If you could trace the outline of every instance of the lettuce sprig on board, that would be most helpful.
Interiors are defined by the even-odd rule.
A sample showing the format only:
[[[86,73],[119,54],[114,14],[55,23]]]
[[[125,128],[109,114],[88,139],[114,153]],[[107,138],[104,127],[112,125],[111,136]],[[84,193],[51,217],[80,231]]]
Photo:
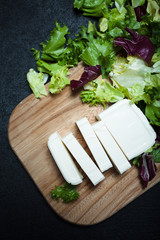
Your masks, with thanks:
[[[55,189],[52,189],[50,193],[50,196],[57,201],[60,201],[60,199],[65,203],[69,203],[69,202],[77,200],[79,196],[79,194],[76,189],[76,187],[66,182],[67,183],[65,183],[61,186],[57,186],[56,184]]]

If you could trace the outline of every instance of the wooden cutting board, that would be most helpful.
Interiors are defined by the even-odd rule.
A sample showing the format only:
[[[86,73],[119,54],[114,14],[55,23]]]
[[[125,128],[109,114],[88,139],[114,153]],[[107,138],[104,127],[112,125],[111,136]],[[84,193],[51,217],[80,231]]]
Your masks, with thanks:
[[[63,137],[71,131],[90,155],[90,153],[75,123],[78,120],[86,116],[91,124],[96,121],[95,117],[97,113],[104,111],[102,106],[94,107],[96,106],[91,107],[87,104],[82,104],[81,100],[79,96],[79,92],[73,94],[69,86],[68,86],[59,94],[54,96],[50,94],[46,97],[44,96],[40,99],[36,99],[33,94],[32,94],[19,103],[11,115],[8,128],[8,135],[10,144],[13,150],[44,197],[54,211],[65,220],[75,224],[84,225],[92,225],[100,222],[106,219],[135,199],[144,192],[160,181],[160,165],[157,163],[157,174],[145,190],[142,188],[139,176],[138,169],[133,165],[128,171],[121,175],[113,168],[104,173],[105,179],[95,187],[93,185],[83,172],[84,180],[82,184],[78,185],[77,190],[80,194],[79,199],[71,203],[67,204],[53,200],[50,196],[50,191],[55,188],[55,185],[62,185],[64,180],[49,151],[47,145],[48,138],[53,132],[58,131],[61,136]],[[78,66],[70,71],[69,79],[79,79],[82,73],[84,68],[82,64],[79,64]],[[46,85],[46,89],[48,89],[48,85]]]

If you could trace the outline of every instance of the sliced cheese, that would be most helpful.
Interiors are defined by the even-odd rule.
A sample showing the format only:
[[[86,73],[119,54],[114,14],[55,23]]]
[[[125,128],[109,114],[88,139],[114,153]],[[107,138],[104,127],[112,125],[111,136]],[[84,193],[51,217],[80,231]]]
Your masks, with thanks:
[[[95,132],[101,143],[108,154],[112,162],[116,168],[119,172],[121,174],[123,173],[131,167],[131,165],[126,157],[123,153],[118,145],[110,133],[107,129],[105,125],[102,121],[100,121],[92,125],[93,129]]]
[[[133,159],[133,158],[138,156],[150,148],[155,143],[156,135],[155,131],[153,129],[149,123],[147,119],[143,113],[136,105],[131,103],[130,100],[124,99],[114,104],[96,116],[98,120],[103,120],[107,128],[110,132],[122,150],[129,160]]]
[[[98,166],[102,172],[106,171],[107,170],[113,166],[104,149],[98,139],[94,131],[87,118],[85,117],[76,122],[77,125],[83,137],[91,152]]]
[[[104,179],[104,176],[100,171],[96,165],[89,156],[72,133],[69,133],[67,136],[62,139],[64,143],[75,159],[86,174],[90,180],[91,180],[94,185],[96,185]]]
[[[49,137],[48,142],[48,147],[57,165],[65,180],[69,183],[73,185],[77,185],[81,183],[83,178],[79,171],[78,170],[72,158],[62,141],[61,138],[57,132],[55,132]]]

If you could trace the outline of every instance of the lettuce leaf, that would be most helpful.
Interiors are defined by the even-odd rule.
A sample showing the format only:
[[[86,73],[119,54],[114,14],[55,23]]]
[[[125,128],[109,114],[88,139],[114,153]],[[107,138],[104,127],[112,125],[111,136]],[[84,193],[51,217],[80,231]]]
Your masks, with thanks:
[[[50,193],[50,196],[57,201],[60,201],[58,200],[62,199],[64,203],[68,203],[74,200],[77,200],[79,196],[79,194],[76,190],[76,187],[68,183],[65,183],[61,186],[57,186],[56,184],[55,189],[52,189]]]
[[[153,157],[154,155],[154,162],[156,163],[160,163],[160,142],[156,144],[152,147],[152,151],[150,153]]]
[[[81,61],[81,55],[84,49],[84,44],[82,40],[81,41],[81,36],[76,36],[78,37],[73,40],[70,38],[69,38],[64,51],[58,59],[58,64],[62,66],[66,65],[68,67],[72,67],[79,64],[78,63]]]
[[[154,157],[148,153],[144,153],[141,158],[140,161],[140,174],[143,184],[146,189],[147,186],[149,181],[150,181],[155,177],[157,168],[156,169],[156,165],[154,163]]]
[[[146,105],[145,112],[146,117],[149,119],[151,124],[155,125],[160,126],[160,100],[156,100],[154,101],[150,104]],[[160,95],[160,86],[159,88],[159,97]]]
[[[44,81],[44,74],[41,72],[39,73],[34,70],[35,69],[30,69],[28,73],[27,74],[27,79],[29,83],[29,85],[33,92],[36,98],[40,98],[41,96],[41,94],[47,96],[47,94],[44,84],[43,79]]]
[[[112,66],[112,70],[109,75],[110,75],[111,79],[116,87],[120,86],[128,88],[128,90],[133,90],[131,89],[135,86],[141,85],[142,89],[143,89],[148,86],[151,90],[154,87],[158,87],[159,85],[160,75],[158,74],[153,74],[151,73],[155,71],[155,68],[151,67],[149,67],[141,58],[129,56],[126,58],[118,56],[115,59],[115,61]]]
[[[79,80],[78,81],[76,80],[71,80],[71,81],[70,85],[72,90],[75,90],[83,86],[88,82],[97,78],[101,73],[101,67],[98,65],[94,66],[92,66],[86,67],[84,69],[84,71],[81,76]]]
[[[131,89],[129,93],[129,98],[133,101],[131,102],[137,103],[141,101],[145,101],[143,102],[148,103],[150,104],[151,103],[151,99],[149,94],[146,92],[145,91],[145,86],[144,86],[139,83],[135,84],[131,87]]]
[[[108,28],[108,19],[103,17],[104,18],[100,18],[99,21],[99,26],[100,32],[105,32]]]
[[[121,57],[122,56],[117,56],[112,66],[112,70],[109,74],[114,84],[114,85],[119,86],[125,87],[131,89],[135,84],[139,84],[143,86],[145,86],[145,81],[150,81],[150,76],[152,69],[141,59],[137,57],[128,56],[127,58]]]
[[[154,129],[157,135],[156,140],[154,145],[144,153],[137,157],[133,160],[133,164],[137,166],[139,168],[141,180],[142,180],[142,185],[143,183],[144,188],[147,187],[149,181],[150,181],[155,177],[156,173],[156,165],[153,163],[159,163],[160,161],[160,128],[156,126],[154,126]]]
[[[60,68],[55,71],[54,72],[51,78],[49,85],[49,90],[52,94],[56,94],[61,92],[66,86],[70,84],[70,80],[65,76],[68,74],[68,68],[65,66],[60,66]]]
[[[131,1],[133,8],[135,8],[144,4],[145,2],[145,0],[131,0]]]
[[[42,46],[42,50],[41,59],[49,61],[52,61],[58,58],[64,51],[64,45],[66,41],[65,35],[68,33],[68,27],[64,25],[62,28],[61,26],[57,21],[56,23],[56,27],[51,31],[49,40],[46,41],[46,43],[41,43]]]
[[[51,77],[57,70],[61,70],[62,68],[62,66],[57,63],[48,63],[40,59],[37,61],[37,67],[40,72],[43,72],[49,74]]]
[[[155,22],[160,22],[160,7],[158,3],[154,0],[148,0],[147,9],[147,13],[152,17],[152,21]]]
[[[126,0],[115,0],[115,5],[117,9],[119,12],[120,14],[124,9],[124,8]]]
[[[128,54],[132,56],[137,55],[147,62],[149,65],[151,62],[152,57],[155,52],[155,48],[153,44],[149,38],[148,36],[144,36],[140,35],[136,32],[135,32],[127,27],[126,29],[127,33],[128,31],[132,37],[132,40],[130,40],[123,38],[119,37],[114,39],[114,41],[115,45],[120,46],[124,48]]]
[[[87,0],[74,0],[74,8],[78,8],[76,9],[83,11],[83,15],[86,16],[102,17],[103,16],[103,12],[107,7],[107,3],[108,5],[111,1],[112,0],[105,1],[107,0],[91,0],[93,1]]]
[[[85,85],[84,86],[85,91],[82,91],[80,95],[81,98],[83,103],[89,103],[90,105],[94,105],[101,104],[105,107],[106,105],[104,104],[109,103],[111,103],[116,102],[124,98],[124,94],[121,90],[117,89],[111,85],[111,83],[106,80],[102,79],[97,79],[90,82]]]
[[[160,61],[160,51],[156,51],[152,58],[152,64],[154,64]]]

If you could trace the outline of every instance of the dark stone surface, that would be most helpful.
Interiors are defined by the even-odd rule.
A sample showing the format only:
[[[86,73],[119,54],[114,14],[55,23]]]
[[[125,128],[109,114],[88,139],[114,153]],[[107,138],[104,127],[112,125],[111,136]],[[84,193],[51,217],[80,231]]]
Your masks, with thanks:
[[[160,184],[158,184],[126,207],[110,218],[103,222],[90,227],[75,226],[66,222],[56,215],[48,205],[11,149],[8,140],[7,131],[9,118],[13,110],[19,102],[29,95],[31,92],[26,80],[26,75],[30,67],[36,68],[35,62],[30,49],[32,47],[39,49],[39,43],[45,41],[49,36],[50,31],[53,29],[55,20],[66,24],[69,28],[72,36],[77,32],[79,27],[83,24],[87,26],[88,18],[83,17],[83,15],[73,9],[73,1],[58,0],[1,0],[0,3],[0,67],[0,106],[1,112],[0,117],[1,121],[0,128],[0,221],[0,239],[12,240],[13,239],[21,240],[42,239],[84,239],[97,239],[118,240],[135,239],[156,240],[160,239]]]

